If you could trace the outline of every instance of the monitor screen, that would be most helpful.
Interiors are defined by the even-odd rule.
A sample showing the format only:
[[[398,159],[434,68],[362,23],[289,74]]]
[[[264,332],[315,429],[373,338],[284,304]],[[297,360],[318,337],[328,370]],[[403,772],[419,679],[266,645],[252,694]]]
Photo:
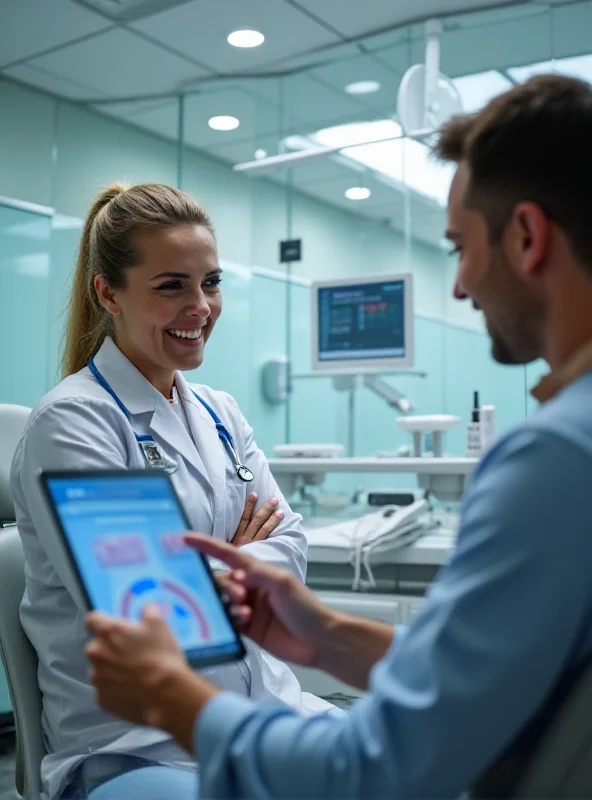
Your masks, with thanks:
[[[46,490],[91,606],[115,616],[137,620],[146,604],[157,604],[193,664],[217,663],[241,655],[242,647],[213,583],[213,579],[202,558],[184,544],[183,535],[188,526],[170,480],[166,475],[148,471],[138,474],[123,472],[117,475],[84,474],[63,476],[44,475]]]
[[[315,365],[319,368],[330,366],[338,369],[340,365],[352,366],[372,363],[377,366],[409,363],[411,350],[409,316],[409,275],[395,278],[372,279],[330,284],[319,284],[312,290],[316,292],[316,352]]]

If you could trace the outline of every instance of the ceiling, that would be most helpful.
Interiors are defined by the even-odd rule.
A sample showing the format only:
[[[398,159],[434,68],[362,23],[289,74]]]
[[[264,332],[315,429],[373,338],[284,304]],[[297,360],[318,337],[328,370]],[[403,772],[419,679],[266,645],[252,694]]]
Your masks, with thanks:
[[[178,95],[184,94],[184,143],[229,164],[251,160],[257,148],[276,155],[287,135],[305,135],[337,124],[393,117],[399,83],[407,67],[424,59],[424,18],[445,15],[441,67],[451,78],[491,69],[509,69],[563,55],[577,55],[591,50],[586,40],[592,27],[592,2],[493,2],[489,0],[237,0],[0,0],[0,74],[94,109],[171,140],[177,139],[179,114]],[[407,208],[400,187],[339,158],[310,161],[293,170],[290,178],[298,189],[323,201],[401,228],[410,215],[413,236],[436,245],[440,241],[442,207],[412,192]],[[260,30],[266,36],[263,46],[248,50],[230,47],[225,37],[239,27]],[[208,128],[209,117],[226,113],[240,118],[239,128],[222,133]],[[378,81],[380,90],[372,94],[352,96],[343,90],[348,83],[364,80]],[[343,196],[346,188],[361,182],[373,191],[369,200],[354,204]],[[266,178],[284,182],[288,173],[280,172]]]

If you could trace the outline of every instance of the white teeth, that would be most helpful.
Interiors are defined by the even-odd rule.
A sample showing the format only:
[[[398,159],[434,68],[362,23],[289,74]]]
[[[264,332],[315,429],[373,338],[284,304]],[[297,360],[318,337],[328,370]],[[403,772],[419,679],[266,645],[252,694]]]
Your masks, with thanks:
[[[172,329],[167,332],[179,338],[195,340],[200,339],[202,330],[188,330]]]

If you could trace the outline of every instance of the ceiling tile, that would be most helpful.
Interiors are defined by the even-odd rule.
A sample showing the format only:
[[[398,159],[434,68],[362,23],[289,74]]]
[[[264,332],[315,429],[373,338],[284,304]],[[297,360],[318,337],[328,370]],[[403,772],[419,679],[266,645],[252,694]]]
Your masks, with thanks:
[[[301,12],[280,0],[215,0],[215,12],[204,13],[204,0],[194,0],[176,8],[133,23],[134,28],[203,63],[219,73],[245,72],[304,52],[339,42],[339,38]],[[259,48],[243,49],[230,46],[226,40],[229,33],[242,28],[254,29],[262,32],[267,39]]]
[[[374,35],[366,37],[363,42],[363,49],[369,52],[376,51],[404,44],[408,46],[410,41],[415,38],[423,38],[423,30],[421,26],[417,25],[411,25],[399,28]]]
[[[251,141],[255,147],[258,136],[265,134],[278,135],[280,130],[280,110],[261,102],[238,89],[234,88],[215,94],[198,94],[187,98],[185,110],[185,134],[187,143],[199,148],[221,145],[241,141]],[[208,119],[218,115],[230,115],[239,118],[240,127],[232,131],[215,131],[208,127]]]
[[[306,187],[314,190],[315,186],[328,182],[343,181],[351,185],[356,182],[356,173],[349,168],[338,161],[334,158],[324,157],[301,163],[292,170],[292,178],[293,184],[297,187]]]
[[[233,86],[239,86],[244,91],[260,101],[266,102],[267,104],[278,108],[284,106],[285,88],[286,82],[289,78],[246,78],[233,81]]]
[[[365,119],[368,115],[373,116],[373,111],[339,89],[307,74],[300,74],[287,77],[281,82],[270,79],[254,79],[236,82],[236,86],[248,91],[252,95],[260,99],[262,109],[267,105],[283,109],[282,113],[278,113],[278,131],[282,127],[286,135],[293,133],[306,134],[334,124]]]
[[[382,0],[321,0],[296,0],[297,4],[308,10],[346,36],[355,37],[390,27],[408,25],[415,22],[435,17],[472,11],[491,6],[491,0],[416,0],[399,0],[390,3]],[[511,5],[519,0],[507,0],[498,5]]]
[[[415,19],[418,15],[418,0],[399,0],[395,3],[382,0],[332,0],[297,0],[298,4],[329,24],[345,36],[352,37],[380,30],[400,24],[407,19]]]
[[[122,29],[117,29],[100,34],[85,42],[65,47],[51,54],[33,60],[31,64],[67,79],[75,75],[77,81],[96,89],[98,93],[113,97],[141,96],[175,91],[184,85],[204,75],[204,71],[182,58],[172,54]]]
[[[256,134],[252,137],[230,142],[220,142],[209,144],[207,147],[202,145],[202,149],[216,158],[224,161],[233,166],[240,163],[249,162],[255,160],[255,151],[258,149],[264,150],[268,156],[277,155],[279,151],[280,137],[278,134],[265,134]]]
[[[176,99],[170,99],[166,100],[148,100],[128,102],[106,103],[94,104],[93,108],[100,113],[106,114],[129,122],[135,125],[134,118],[142,114],[146,114],[164,109],[177,121],[178,115],[178,108]]]
[[[380,89],[375,92],[363,95],[355,95],[355,102],[361,106],[370,109],[392,107],[393,114],[396,106],[396,99],[400,78],[399,72],[388,68],[379,62],[371,55],[363,55],[356,58],[327,65],[313,69],[309,74],[314,77],[333,87],[344,96],[348,97],[344,87],[352,83],[363,81],[377,81],[380,85]]]
[[[549,58],[551,54],[551,17],[543,7],[538,12],[528,17],[507,20],[501,12],[497,22],[492,21],[480,27],[459,27],[446,29],[442,38],[441,69],[450,78],[480,72],[491,69],[499,69]]]
[[[417,63],[423,63],[425,59],[425,41],[423,37],[421,38],[416,38],[407,43],[400,43],[386,47],[374,52],[374,57],[378,59],[389,71],[393,72],[401,78],[405,73],[409,67]]]
[[[321,126],[325,127],[337,121],[347,121],[357,119],[365,114],[365,108],[348,95],[305,74],[291,76],[285,82],[285,107],[290,121],[299,125],[304,124],[315,130]]]
[[[351,58],[354,58],[361,53],[359,46],[354,43],[346,43],[339,45],[333,44],[315,51],[304,53],[300,56],[293,56],[281,62],[281,69],[288,73],[316,67]]]
[[[387,206],[392,204],[394,209],[400,206],[402,195],[400,191],[376,179],[370,174],[360,176],[354,171],[348,171],[344,170],[341,176],[336,180],[320,182],[316,184],[306,184],[306,191],[314,191],[314,194],[328,200],[344,200],[347,207],[353,211],[361,211],[374,205]],[[345,198],[345,192],[349,187],[362,186],[369,188],[372,193],[368,200],[358,201],[352,201]]]
[[[176,100],[168,100],[160,103],[145,101],[141,103],[102,104],[95,107],[98,111],[173,141],[177,141],[178,119],[178,106]]]
[[[80,100],[90,97],[96,98],[101,93],[80,83],[76,79],[63,78],[35,67],[30,64],[25,63],[4,70],[2,74],[21,82],[28,84],[61,97]]]
[[[102,17],[68,0],[3,0],[0,12],[0,68],[65,44],[80,37],[92,34],[108,27],[110,23]]]
[[[214,152],[225,145],[240,144],[247,145],[250,158],[264,135],[278,140],[278,111],[264,105],[261,110],[260,105],[249,96],[237,89],[228,89],[216,94],[197,94],[187,97],[185,101],[184,128],[184,137],[186,145],[201,149],[210,149]],[[105,112],[164,137],[176,141],[178,128],[178,104],[176,99],[163,102],[149,102],[126,104],[109,104],[101,109]],[[232,131],[214,131],[208,125],[208,119],[218,115],[235,115],[240,121],[240,127]]]

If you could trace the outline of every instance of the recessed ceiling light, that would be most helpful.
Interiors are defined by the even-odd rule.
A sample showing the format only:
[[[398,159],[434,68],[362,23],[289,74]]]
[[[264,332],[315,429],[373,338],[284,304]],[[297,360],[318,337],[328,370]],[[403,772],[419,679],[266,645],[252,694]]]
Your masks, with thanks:
[[[256,160],[260,160],[266,158],[267,156],[267,151],[263,149],[260,148],[255,151],[254,156]]]
[[[345,192],[345,198],[352,200],[363,200],[368,199],[371,195],[371,190],[365,187],[349,187]]]
[[[365,81],[360,81],[351,83],[345,87],[345,91],[350,94],[355,95],[365,94],[377,92],[380,88],[380,83],[372,80]]]
[[[220,131],[228,131],[233,130],[239,127],[240,121],[235,117],[222,115],[220,116],[216,116],[209,119],[208,124],[212,129]]]
[[[253,30],[238,30],[229,34],[227,38],[228,43],[235,47],[244,48],[251,48],[260,46],[264,42],[265,38],[261,32]]]

